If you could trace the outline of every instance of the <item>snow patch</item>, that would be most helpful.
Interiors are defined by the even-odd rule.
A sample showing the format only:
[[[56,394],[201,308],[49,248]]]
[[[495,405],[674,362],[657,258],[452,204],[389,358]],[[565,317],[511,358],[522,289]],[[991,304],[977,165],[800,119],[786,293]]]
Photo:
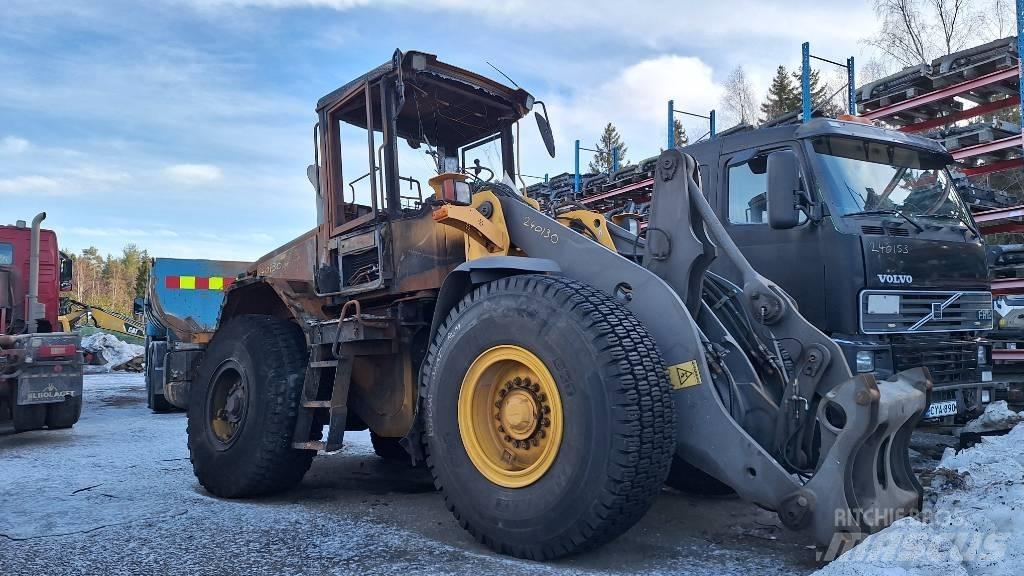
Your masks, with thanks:
[[[957,453],[948,448],[938,466],[920,519],[905,518],[867,539],[816,574],[827,576],[924,575],[928,574],[1013,576],[1024,574],[1024,494],[1024,426],[1016,426],[1007,435],[983,437],[978,445]]]
[[[970,421],[963,427],[963,432],[976,433],[1003,430],[1007,430],[1013,427],[1024,419],[1021,415],[1009,408],[1006,400],[1000,400],[987,405],[982,415]]]
[[[127,343],[110,334],[104,333],[96,333],[82,338],[82,348],[90,353],[97,354],[105,363],[101,365],[87,365],[83,368],[86,373],[104,373],[109,372],[128,362],[144,355],[146,349],[140,345]]]

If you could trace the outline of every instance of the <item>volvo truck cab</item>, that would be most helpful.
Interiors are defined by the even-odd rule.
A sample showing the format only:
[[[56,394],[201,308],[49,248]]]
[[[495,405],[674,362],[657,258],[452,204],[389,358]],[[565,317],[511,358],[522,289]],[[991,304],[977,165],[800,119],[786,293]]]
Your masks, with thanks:
[[[799,303],[801,314],[839,343],[853,371],[884,377],[918,365],[928,367],[936,387],[927,418],[953,416],[978,407],[984,390],[992,379],[990,347],[981,336],[992,327],[992,300],[983,238],[951,181],[954,160],[944,148],[931,140],[858,122],[819,118],[806,123],[742,131],[684,148],[698,160],[708,197],[729,233],[755,267],[784,288]]]

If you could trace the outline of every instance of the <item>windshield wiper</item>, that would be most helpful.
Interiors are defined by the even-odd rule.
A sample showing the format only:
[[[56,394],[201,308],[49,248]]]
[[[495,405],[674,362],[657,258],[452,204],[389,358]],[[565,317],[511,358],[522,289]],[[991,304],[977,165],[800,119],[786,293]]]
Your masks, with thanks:
[[[900,210],[890,209],[880,209],[878,210],[866,210],[844,214],[843,217],[854,216],[883,215],[896,215],[903,218],[912,225],[920,232],[924,231],[923,227],[913,219]]]
[[[926,218],[948,218],[955,219],[962,223],[976,238],[981,238],[979,231],[966,219],[961,215],[953,212],[946,214],[918,214],[917,217]]]

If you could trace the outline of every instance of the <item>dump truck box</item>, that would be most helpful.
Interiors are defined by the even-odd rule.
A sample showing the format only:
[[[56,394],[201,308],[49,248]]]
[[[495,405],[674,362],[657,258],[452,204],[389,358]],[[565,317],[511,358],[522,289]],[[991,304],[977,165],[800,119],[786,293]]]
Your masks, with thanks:
[[[247,262],[197,259],[154,258],[151,265],[150,279],[145,300],[136,304],[144,311],[146,322],[146,378],[149,407],[158,413],[186,407],[187,395],[188,367],[195,364],[191,361],[196,355],[200,355],[216,327],[224,292],[251,264]]]

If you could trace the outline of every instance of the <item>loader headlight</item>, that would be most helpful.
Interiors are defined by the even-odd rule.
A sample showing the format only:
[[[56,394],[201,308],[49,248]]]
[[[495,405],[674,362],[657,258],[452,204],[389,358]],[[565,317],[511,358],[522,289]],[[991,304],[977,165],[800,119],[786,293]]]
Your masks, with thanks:
[[[983,404],[987,404],[991,402],[991,390],[987,389],[983,389],[981,392],[981,401]]]
[[[855,358],[855,362],[856,372],[861,373],[873,372],[875,368],[874,355],[873,351],[857,351]]]
[[[986,347],[980,344],[977,349],[977,362],[979,366],[988,364],[987,357]]]

